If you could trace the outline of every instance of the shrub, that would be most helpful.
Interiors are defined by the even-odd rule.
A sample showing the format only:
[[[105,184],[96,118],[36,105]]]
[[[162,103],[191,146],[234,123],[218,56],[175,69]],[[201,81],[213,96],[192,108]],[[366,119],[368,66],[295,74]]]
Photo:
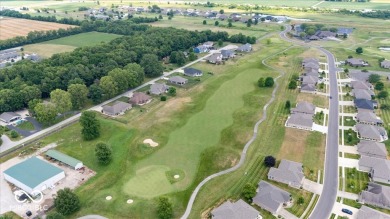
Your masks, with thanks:
[[[14,130],[12,130],[10,134],[11,136],[11,138],[17,138],[19,136],[18,132],[17,132]]]
[[[167,99],[167,97],[165,96],[161,96],[160,99],[162,101],[166,101]]]

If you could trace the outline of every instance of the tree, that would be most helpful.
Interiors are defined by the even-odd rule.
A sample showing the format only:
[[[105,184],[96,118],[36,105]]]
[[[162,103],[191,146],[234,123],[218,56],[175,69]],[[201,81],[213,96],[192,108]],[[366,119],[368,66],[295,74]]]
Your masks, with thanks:
[[[266,156],[264,162],[265,166],[268,167],[274,167],[276,163],[276,159],[272,156]]]
[[[35,116],[35,110],[34,110],[36,106],[38,103],[42,103],[42,100],[40,99],[32,99],[34,100],[30,100],[28,103],[28,110],[31,116]]]
[[[50,212],[46,217],[46,219],[65,219],[65,217],[61,214],[57,212]]]
[[[258,86],[261,87],[265,87],[265,80],[263,77],[259,79],[258,82]]]
[[[256,194],[256,187],[251,184],[247,183],[249,184],[246,184],[243,188],[242,192],[241,193],[245,200],[246,199],[248,201],[252,201],[252,199]]]
[[[166,101],[167,99],[167,97],[165,96],[161,96],[160,99],[160,101]]]
[[[345,34],[344,32],[343,37],[345,40],[348,36],[348,34],[346,33]]]
[[[118,94],[118,85],[114,79],[110,76],[105,76],[101,78],[99,85],[101,88],[103,93],[103,97],[106,99],[108,99],[113,97]]]
[[[377,96],[379,99],[386,99],[388,96],[388,92],[386,91],[380,91]]]
[[[358,47],[356,50],[357,55],[358,54],[362,54],[363,52],[363,48],[362,47]]]
[[[96,117],[96,113],[92,111],[84,111],[81,115],[80,119],[80,123],[82,127],[82,136],[84,140],[92,140],[98,138],[100,135],[100,123],[98,119]]]
[[[11,138],[16,138],[20,135],[19,134],[17,131],[13,130],[12,130],[10,134],[11,136]]]
[[[65,215],[69,215],[79,210],[80,208],[80,203],[79,199],[76,194],[72,192],[69,188],[65,188],[60,190],[57,192],[57,196],[54,199],[54,204],[56,209],[60,214]]]
[[[173,210],[172,205],[169,201],[168,198],[164,197],[159,197],[158,202],[157,210],[158,218],[163,219],[171,219],[173,216]]]
[[[193,61],[197,59],[197,57],[193,51],[191,51],[188,56],[189,61]]]
[[[86,103],[88,99],[88,94],[89,92],[87,86],[83,84],[70,84],[68,88],[68,93],[70,94],[73,108],[76,109],[81,109]]]
[[[163,19],[163,16],[160,14],[158,18],[161,20]]]
[[[380,79],[380,75],[376,74],[370,74],[368,80],[370,83],[374,84],[380,81],[381,77]]]
[[[268,38],[266,41],[267,45],[270,45],[271,43],[271,39]]]
[[[295,80],[291,80],[289,83],[288,88],[291,89],[296,89],[297,87],[297,81]]]
[[[257,25],[258,23],[258,19],[254,19],[254,25]]]
[[[102,164],[107,165],[112,159],[112,150],[110,146],[104,143],[101,142],[97,144],[95,148],[95,154],[99,163]]]
[[[174,87],[169,87],[168,92],[169,95],[172,96],[176,96],[176,88]]]
[[[345,68],[344,71],[344,73],[349,73],[349,69],[347,68]]]
[[[303,197],[299,197],[297,201],[297,204],[301,205],[304,204],[304,198]]]
[[[229,21],[228,23],[228,27],[232,27],[233,25],[232,26],[232,21]]]
[[[142,58],[140,64],[144,69],[145,75],[148,77],[156,77],[162,75],[163,71],[163,67],[157,56],[153,54],[144,54]]]
[[[217,26],[219,25],[219,21],[215,21],[214,25]]]
[[[96,104],[101,102],[103,97],[103,92],[102,88],[98,85],[96,84],[92,84],[89,88],[89,92],[88,96],[90,97],[93,102],[94,103]]]
[[[224,14],[224,10],[222,8],[219,12],[220,14]]]
[[[220,48],[223,44],[223,40],[222,39],[218,39],[218,45]]]
[[[265,80],[265,87],[273,87],[274,83],[274,79],[271,77],[267,77]]]
[[[51,124],[54,120],[56,117],[58,113],[57,108],[53,103],[37,103],[35,107],[34,108],[35,115],[37,120],[41,123],[47,125]]]
[[[380,91],[384,89],[384,83],[380,81],[376,83],[375,86],[375,90],[379,90]]]
[[[58,88],[50,93],[51,102],[56,106],[57,110],[57,112],[62,114],[63,113],[68,111],[72,109],[72,104],[71,95],[67,92]]]
[[[288,99],[285,104],[285,109],[290,109],[291,107],[291,103]]]
[[[205,20],[203,20],[203,25],[206,25],[207,23],[207,21]]]

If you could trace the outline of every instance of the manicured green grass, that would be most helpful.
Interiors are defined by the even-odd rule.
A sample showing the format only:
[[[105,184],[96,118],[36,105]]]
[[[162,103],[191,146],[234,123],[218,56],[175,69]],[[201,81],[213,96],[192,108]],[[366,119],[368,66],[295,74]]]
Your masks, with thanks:
[[[108,42],[119,37],[121,37],[121,35],[113,34],[109,33],[93,32],[86,32],[88,33],[83,33],[65,37],[40,43],[41,44],[50,44],[65,45],[77,47],[87,46],[91,46],[96,45],[102,42]]]
[[[5,217],[3,218],[16,219],[22,219],[22,217],[21,217],[12,211],[8,211],[10,212],[7,212],[3,214],[1,214],[0,218]]]
[[[310,207],[310,208],[304,217],[304,219],[310,218],[309,217],[311,213],[314,209],[318,201],[319,197],[319,195],[313,194],[315,195],[314,200]]]
[[[360,141],[357,136],[357,133],[355,131],[349,130],[344,130],[344,143],[345,145],[349,145],[351,146],[356,145]]]
[[[361,157],[359,156],[361,155],[357,154],[344,153],[344,156],[345,158],[358,159]]]
[[[354,126],[356,123],[355,119],[354,121],[352,117],[348,117],[346,116],[342,118],[344,118],[344,126]]]
[[[23,130],[26,130],[31,131],[35,129],[33,124],[32,123],[28,121],[24,121],[24,122],[17,126],[19,128]]]
[[[343,204],[356,208],[360,209],[359,208],[363,205],[357,202],[356,201],[356,200],[347,199],[343,199]]]
[[[345,168],[345,172],[346,182],[345,187],[346,185],[345,191],[347,192],[351,192],[357,194],[359,193],[366,188],[367,184],[369,181],[368,173],[362,172],[355,169],[349,168]]]
[[[353,106],[344,106],[346,105],[342,106],[343,108],[343,112],[346,113],[357,113],[357,111],[355,107]]]
[[[315,121],[313,122],[320,125],[324,125],[324,113],[318,112],[320,113],[317,113],[315,114],[313,120]]]

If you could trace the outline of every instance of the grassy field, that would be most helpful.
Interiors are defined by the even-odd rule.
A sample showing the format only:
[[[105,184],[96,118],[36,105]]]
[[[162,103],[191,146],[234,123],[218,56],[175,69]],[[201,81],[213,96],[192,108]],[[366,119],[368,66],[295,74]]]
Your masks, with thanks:
[[[36,53],[45,58],[49,58],[54,54],[73,51],[75,48],[83,46],[91,46],[96,45],[102,42],[108,42],[112,40],[121,36],[121,35],[105,33],[95,32],[90,32],[86,33],[83,33],[75,35],[65,37],[36,44],[32,44],[24,46],[26,52]]]
[[[346,180],[345,185],[346,183],[345,191],[357,194],[359,193],[366,188],[367,184],[369,181],[368,173],[362,172],[355,169],[349,168],[344,168],[345,172]]]

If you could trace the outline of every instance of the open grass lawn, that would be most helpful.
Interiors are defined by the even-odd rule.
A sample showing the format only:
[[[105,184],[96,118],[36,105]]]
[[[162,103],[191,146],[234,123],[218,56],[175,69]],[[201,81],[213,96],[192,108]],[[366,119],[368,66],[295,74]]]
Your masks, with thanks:
[[[355,119],[354,121],[352,117],[345,116],[343,117],[344,119],[344,126],[354,126],[356,123]]]
[[[109,33],[93,32],[89,32],[85,33],[82,33],[53,40],[47,41],[39,44],[49,44],[62,45],[75,46],[73,47],[91,46],[96,45],[102,42],[108,42],[116,38],[121,37],[121,35],[113,34]]]
[[[345,130],[343,131],[344,133],[344,144],[347,145],[351,146],[356,145],[360,141],[357,136],[357,133],[355,131],[349,130]]]
[[[344,156],[345,158],[358,159],[361,157],[359,156],[361,155],[357,154],[344,153]]]
[[[343,204],[356,208],[359,208],[363,205],[357,202],[356,201],[356,200],[347,199],[343,199]]]
[[[318,112],[320,113],[316,113],[313,118],[314,122],[315,123],[320,125],[324,125],[324,113]]]
[[[349,168],[345,168],[344,167],[346,180],[345,185],[345,191],[357,194],[359,193],[366,188],[367,184],[369,181],[368,173],[362,172],[355,169]]]
[[[26,130],[31,131],[35,129],[33,124],[32,123],[28,121],[24,121],[24,122],[17,126],[19,128],[23,130]]]

